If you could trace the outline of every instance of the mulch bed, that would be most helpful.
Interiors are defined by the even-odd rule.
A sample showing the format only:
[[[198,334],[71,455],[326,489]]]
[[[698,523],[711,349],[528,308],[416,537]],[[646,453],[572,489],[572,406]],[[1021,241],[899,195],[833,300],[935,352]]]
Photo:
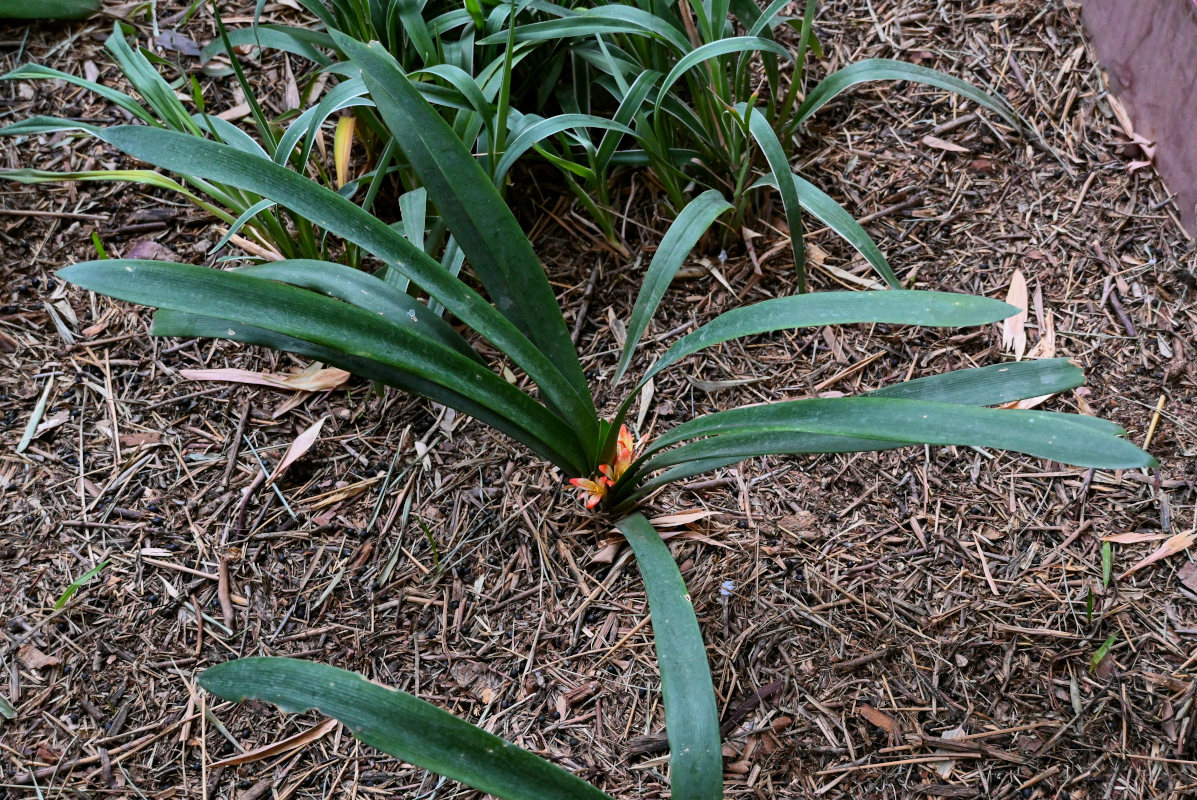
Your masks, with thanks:
[[[826,3],[817,22],[829,68],[868,56],[904,57],[1001,90],[1042,135],[1034,141],[1009,136],[937,90],[863,86],[816,116],[798,159],[806,175],[863,218],[899,273],[929,288],[1003,296],[1017,267],[1041,299],[1027,326],[1033,343],[1048,311],[1056,319],[1056,351],[1087,368],[1088,389],[1050,399],[1046,407],[1111,417],[1160,458],[1158,472],[1088,472],[1030,458],[958,447],[847,456],[759,459],[657,495],[648,515],[707,510],[670,540],[703,625],[725,728],[726,794],[730,798],[1183,797],[1196,790],[1197,571],[1185,552],[1119,577],[1170,535],[1194,530],[1197,430],[1194,418],[1195,260],[1164,187],[1121,133],[1074,8],[1062,3],[843,2]],[[643,592],[634,565],[606,522],[583,511],[555,473],[473,420],[392,391],[377,397],[362,380],[310,396],[179,377],[182,369],[225,366],[280,372],[306,367],[298,358],[234,344],[150,339],[149,312],[62,286],[54,269],[93,256],[92,231],[117,255],[147,240],[198,264],[219,235],[201,213],[167,195],[107,184],[30,187],[2,184],[0,198],[0,693],[18,713],[0,721],[0,797],[458,797],[478,794],[360,746],[339,727],[305,747],[237,766],[212,763],[308,729],[320,719],[215,701],[194,682],[203,668],[242,655],[293,655],[337,665],[416,694],[554,761],[618,797],[667,797],[661,701]],[[827,392],[849,392],[1003,358],[999,330],[938,331],[865,326],[781,334],[726,345],[658,379],[639,433],[662,431],[699,411]],[[612,375],[618,330],[639,285],[635,257],[663,231],[651,185],[638,183],[628,208],[629,259],[617,258],[550,186],[528,189],[525,213],[598,386]],[[779,219],[752,222],[755,238],[701,254],[673,289],[637,370],[679,329],[733,306],[794,291]],[[116,81],[99,43],[109,20],[59,28],[1,28],[3,69],[29,60]],[[0,123],[45,114],[117,121],[114,110],[77,90],[0,83]],[[127,164],[88,139],[3,140],[2,165],[69,170]],[[853,254],[826,231],[807,237],[817,290],[868,274]],[[301,430],[327,416],[318,445],[273,488],[257,486]],[[279,61],[253,70],[277,110],[284,101]],[[1143,533],[1145,542],[1113,545],[1112,582],[1103,583],[1102,536]],[[230,81],[203,79],[211,108],[236,104]],[[104,560],[108,566],[55,611],[70,582]],[[205,9],[182,32],[202,44],[215,30]],[[163,28],[188,4],[158,3]],[[251,14],[249,1],[221,4],[228,18]],[[15,450],[35,413],[37,432],[22,454]]]

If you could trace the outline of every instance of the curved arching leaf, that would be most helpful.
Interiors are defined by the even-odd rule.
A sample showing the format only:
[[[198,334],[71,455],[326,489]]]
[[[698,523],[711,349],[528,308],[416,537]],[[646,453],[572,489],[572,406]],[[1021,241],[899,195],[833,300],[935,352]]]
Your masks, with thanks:
[[[315,709],[342,722],[358,740],[387,754],[458,781],[502,800],[613,800],[605,793],[549,762],[412,695],[374,683],[355,673],[298,659],[261,657],[233,660],[208,669],[198,679],[201,686],[217,696],[238,702],[251,698],[272,703],[288,714]]]
[[[154,314],[151,333],[156,336],[223,339],[289,352],[348,371],[355,375],[423,397],[440,397],[442,404],[462,412],[524,444],[534,453],[552,463],[557,463],[561,456],[539,437],[538,433],[481,405],[443,386],[427,381],[383,363],[244,323],[232,325],[226,320],[167,309],[158,309]]]
[[[708,190],[688,203],[670,226],[655,252],[645,275],[629,320],[624,346],[611,383],[617,384],[629,365],[634,351],[672,280],[698,241],[720,215],[733,208],[717,190]]]
[[[705,348],[743,336],[793,328],[839,324],[882,323],[942,327],[962,327],[995,322],[1017,313],[1017,309],[1003,302],[978,296],[928,291],[887,290],[859,292],[830,292],[775,298],[728,311],[679,340],[652,366],[638,384],[638,388],[657,373],[680,360]]]
[[[238,273],[281,282],[308,289],[336,298],[373,313],[396,324],[412,328],[481,363],[481,359],[460,334],[441,318],[429,312],[427,307],[399,289],[372,275],[339,263],[306,259],[293,259],[252,265],[238,269]]]
[[[595,444],[586,447],[587,457],[594,457],[597,444],[597,415],[578,356],[553,291],[529,241],[493,183],[436,111],[424,100],[391,56],[376,45],[365,45],[334,33],[337,43],[359,67],[379,113],[441,213],[455,239],[499,309],[547,357],[570,390],[569,394],[558,393],[553,385],[540,387],[576,429],[582,442]]]
[[[1014,128],[1024,129],[1018,114],[1007,101],[994,97],[970,83],[937,70],[897,60],[873,58],[857,61],[827,76],[812,89],[799,107],[794,117],[788,125],[792,127],[802,124],[814,113],[848,88],[861,83],[883,80],[916,82],[953,92],[995,112]]]
[[[755,189],[765,185],[779,188],[788,182],[792,183],[801,206],[829,227],[862,255],[890,287],[897,289],[902,287],[884,255],[868,233],[844,208],[819,188],[795,173],[786,171],[790,181],[778,182],[774,172],[760,178],[751,188]]]
[[[441,265],[382,221],[336,193],[279,165],[239,152],[231,147],[175,132],[139,126],[118,126],[101,130],[100,137],[134,157],[186,175],[196,175],[256,193],[295,211],[316,225],[359,246],[409,278],[461,320],[497,346],[536,382],[547,401],[567,420],[581,408],[576,392],[543,353],[510,321],[461,281],[446,272]]]
[[[60,270],[58,276],[83,288],[131,302],[228,320],[234,331],[237,323],[249,324],[355,356],[376,361],[463,396],[501,416],[516,420],[537,434],[557,455],[553,460],[572,472],[583,473],[588,467],[573,431],[547,409],[471,358],[427,336],[413,325],[393,324],[368,311],[307,290],[248,275],[185,264],[134,260],[106,260],[80,263]],[[432,394],[430,398],[448,405],[453,397]]]
[[[689,800],[719,800],[722,796],[722,760],[718,717],[708,661],[701,633],[688,590],[670,551],[657,532],[641,514],[634,514],[616,523],[633,549],[647,593],[652,619],[654,642],[659,662],[667,734],[670,746],[670,787],[672,796]]]

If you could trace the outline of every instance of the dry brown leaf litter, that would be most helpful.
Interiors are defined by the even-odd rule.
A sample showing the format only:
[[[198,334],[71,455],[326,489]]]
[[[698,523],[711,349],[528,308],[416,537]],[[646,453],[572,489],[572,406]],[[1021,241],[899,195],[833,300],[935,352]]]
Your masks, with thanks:
[[[725,725],[728,796],[816,798],[1027,797],[1185,797],[1197,787],[1193,738],[1197,620],[1189,557],[1180,553],[1102,588],[1101,539],[1135,532],[1159,538],[1114,545],[1117,574],[1194,526],[1194,255],[1177,231],[1165,187],[1120,154],[1116,113],[1067,4],[830,2],[818,20],[830,68],[871,55],[903,57],[998,87],[1035,124],[1052,152],[1034,148],[933,89],[863,87],[817,115],[799,161],[806,174],[864,220],[899,272],[926,287],[1003,296],[1017,267],[1056,317],[1056,350],[1087,367],[1089,388],[1048,400],[1047,407],[1113,417],[1162,458],[1158,474],[1087,472],[1020,457],[961,448],[751,462],[658,495],[651,515],[708,510],[672,539],[705,630]],[[291,357],[223,343],[149,340],[147,312],[62,288],[52,269],[87,254],[92,229],[120,254],[146,241],[195,262],[220,235],[202,215],[174,199],[106,185],[31,189],[0,185],[0,416],[0,692],[19,713],[0,722],[1,792],[23,796],[267,797],[452,797],[476,795],[358,745],[339,728],[308,747],[242,766],[210,767],[215,761],[286,739],[320,721],[211,701],[193,682],[199,669],[241,654],[297,655],[356,669],[483,724],[620,796],[665,797],[661,707],[643,591],[625,549],[594,563],[610,531],[579,510],[558,479],[508,442],[455,413],[392,393],[376,399],[359,380],[338,391],[302,395],[181,380],[182,369],[238,368],[284,374],[308,366]],[[785,333],[729,345],[658,379],[639,433],[660,431],[698,411],[822,392],[848,392],[1000,358],[999,330],[941,332],[878,327]],[[596,382],[605,379],[638,282],[544,177],[527,192],[538,220],[532,229]],[[778,220],[763,219],[725,263],[709,252],[668,295],[672,311],[649,332],[656,344],[733,305],[793,291]],[[116,80],[98,45],[105,23],[55,30],[4,29],[6,69],[20,53],[66,70]],[[4,142],[3,165],[85,170],[126,163],[106,148],[52,136],[39,143]],[[3,121],[44,113],[116,122],[113,109],[80,92],[0,85]],[[809,240],[821,289],[872,277],[836,238],[818,231]],[[628,189],[623,230],[633,255],[664,228],[652,214],[653,186],[641,180]],[[299,433],[327,415],[320,439],[274,488],[261,485]],[[287,107],[288,64],[270,60],[256,74],[275,113]],[[112,563],[58,613],[52,605],[70,582],[104,558]],[[42,429],[20,456],[14,451],[40,397],[48,391]],[[213,34],[205,12],[181,33],[202,42]],[[241,103],[218,81],[208,97],[222,109]],[[1091,673],[1091,656],[1114,633],[1111,654]],[[248,17],[250,4],[224,4],[228,17]],[[267,17],[287,19],[288,8],[268,4]],[[160,2],[160,20],[183,7]]]

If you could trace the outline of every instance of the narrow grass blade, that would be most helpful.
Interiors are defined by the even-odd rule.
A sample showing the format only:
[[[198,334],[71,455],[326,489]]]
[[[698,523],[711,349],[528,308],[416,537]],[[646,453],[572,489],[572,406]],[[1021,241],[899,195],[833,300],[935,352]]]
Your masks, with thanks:
[[[236,125],[232,123],[215,116],[203,116],[197,115],[196,119],[209,128],[215,139],[252,155],[264,158],[270,157],[266,151],[256,139]]]
[[[535,401],[470,358],[425,335],[413,325],[393,324],[366,310],[309,291],[247,275],[184,264],[146,261],[109,260],[80,263],[57,272],[62,279],[121,300],[229,320],[234,331],[237,323],[251,324],[385,364],[461,395],[501,416],[521,421],[548,441],[559,456],[553,460],[575,464],[574,469],[585,469],[576,455],[577,441],[565,424]],[[453,397],[432,395],[432,399],[448,405]]]
[[[137,183],[182,194],[190,199],[198,199],[183,186],[172,179],[159,173],[149,170],[102,170],[75,172],[57,172],[23,168],[25,169],[0,170],[0,179],[11,180],[19,183],[32,184],[67,181],[96,182],[108,181]]]
[[[633,131],[625,125],[593,115],[585,114],[561,114],[550,118],[534,120],[519,129],[514,138],[510,140],[495,170],[494,182],[496,186],[501,186],[508,172],[523,155],[536,144],[547,138],[562,132],[582,128],[591,128],[612,131],[632,135]]]
[[[0,80],[60,80],[86,89],[115,104],[149,125],[158,126],[160,124],[149,111],[129,95],[94,82],[48,67],[32,64],[24,64],[0,77]]]
[[[527,238],[490,179],[432,107],[420,95],[392,57],[376,45],[365,45],[334,34],[343,51],[357,64],[379,112],[448,225],[460,247],[501,312],[543,352],[573,391],[561,395],[552,384],[540,386],[576,428],[583,442],[597,442],[597,417],[583,370],[554,293]],[[585,451],[592,457],[595,443]]]
[[[857,250],[892,289],[901,288],[901,284],[881,250],[860,224],[838,203],[816,186],[795,173],[787,171],[784,175],[792,182],[802,207],[811,213]],[[776,171],[761,178],[752,188],[765,185],[779,187]]]
[[[806,292],[805,245],[801,215],[802,203],[797,182],[780,180],[774,182],[780,193],[788,227],[799,294]],[[773,174],[783,176],[792,175],[787,154],[767,118],[755,108],[747,108],[741,103],[739,113],[747,113],[750,132],[760,147]]]
[[[613,120],[621,125],[630,126],[636,118],[657,80],[661,77],[661,73],[651,70],[646,70],[639,73],[621,99]],[[597,174],[607,174],[621,137],[610,131],[603,135],[594,160]]]
[[[326,67],[333,63],[332,59],[319,50],[318,47],[335,48],[328,34],[297,27],[267,24],[227,31],[230,44],[235,47],[250,45],[267,49],[278,50],[301,57],[322,67]],[[201,53],[201,63],[207,63],[215,56],[226,52],[224,42],[218,37],[206,46]]]
[[[46,133],[69,132],[81,132],[97,137],[101,128],[84,122],[62,119],[41,115],[37,115],[0,128],[0,135],[11,136],[21,136],[38,135]]]
[[[660,667],[667,733],[670,746],[670,795],[687,800],[717,800],[722,797],[722,756],[717,712],[705,646],[689,593],[671,553],[656,531],[641,514],[633,514],[616,524],[633,548],[647,593],[652,617],[654,640]]]
[[[733,208],[717,190],[708,190],[688,203],[670,226],[654,254],[646,273],[629,320],[625,343],[611,385],[617,384],[629,365],[634,351],[672,280],[698,241],[720,215]]]
[[[237,219],[230,225],[224,235],[209,249],[208,253],[215,253],[219,251],[255,217],[276,205],[271,200],[261,200],[252,205],[239,215]]]
[[[861,83],[883,80],[916,82],[953,92],[995,112],[1014,128],[1021,130],[1025,128],[1017,113],[1007,101],[994,97],[970,83],[930,68],[891,59],[865,59],[853,63],[826,77],[813,88],[799,107],[788,127],[794,127],[803,123],[814,113],[841,93],[851,87]]]
[[[685,53],[692,49],[689,41],[684,32],[668,21],[649,12],[635,7],[609,3],[573,16],[518,26],[515,30],[515,41],[547,41],[580,37],[589,37],[599,34],[633,34],[654,37],[671,45],[679,53]],[[506,31],[486,37],[478,42],[483,45],[503,44],[507,37]]]
[[[689,70],[705,61],[734,53],[745,52],[769,52],[791,59],[790,53],[778,43],[761,37],[732,37],[709,42],[691,50],[677,62],[667,75],[660,87],[655,105],[658,110],[672,86]],[[708,82],[702,81],[704,85]]]
[[[390,755],[505,800],[612,800],[609,796],[549,762],[409,694],[378,685],[353,672],[290,658],[248,658],[227,662],[206,670],[199,678],[200,686],[223,698],[240,702],[250,698],[275,704],[289,714],[313,709],[341,721],[358,740]]]
[[[55,612],[60,609],[88,582],[97,576],[110,562],[107,559],[97,564],[73,581],[56,601],[54,607]]]
[[[117,61],[124,76],[159,119],[153,123],[197,135],[201,132],[192,120],[188,111],[162,76],[141,51],[131,47],[126,40],[120,22],[114,22],[112,32],[105,42],[105,47]]]

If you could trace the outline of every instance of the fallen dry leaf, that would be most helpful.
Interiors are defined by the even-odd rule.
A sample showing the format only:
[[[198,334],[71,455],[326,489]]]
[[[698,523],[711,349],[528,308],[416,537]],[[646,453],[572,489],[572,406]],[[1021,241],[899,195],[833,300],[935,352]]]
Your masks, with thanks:
[[[1197,563],[1191,562],[1187,562],[1182,566],[1178,572],[1178,577],[1183,585],[1191,591],[1197,592]]]
[[[1002,342],[1004,348],[1012,349],[1016,360],[1021,360],[1026,348],[1026,337],[1025,326],[1027,318],[1028,296],[1026,280],[1021,270],[1016,269],[1012,276],[1006,302],[1020,309],[1020,313],[1006,319],[1002,323]]]
[[[18,649],[17,656],[21,663],[25,665],[27,668],[36,670],[60,664],[60,659],[54,656],[50,656],[42,652],[35,646],[31,644],[26,644]]]
[[[893,717],[867,704],[861,704],[858,709],[858,713],[866,720],[887,733],[892,735],[896,733],[898,729],[898,723]]]
[[[348,380],[350,373],[336,368],[319,368],[314,364],[301,372],[290,374],[259,372],[234,368],[191,370],[181,370],[180,375],[188,380],[207,381],[224,381],[258,385],[287,390],[314,392],[337,388]]]
[[[162,244],[151,240],[140,240],[131,244],[122,257],[129,259],[143,259],[176,262],[180,260],[177,254]]]
[[[1134,544],[1168,538],[1168,534],[1164,533],[1121,533],[1119,534],[1113,534],[1101,537],[1101,541],[1122,544]]]
[[[123,434],[119,437],[121,445],[125,447],[135,447],[159,444],[161,440],[161,434],[157,432],[139,432]]]
[[[1170,556],[1187,550],[1197,539],[1197,529],[1191,531],[1180,533],[1171,537],[1165,542],[1156,551],[1139,562],[1119,576],[1119,580],[1124,579],[1140,569]]]
[[[932,763],[942,780],[947,780],[951,775],[954,767],[956,763],[955,759],[948,759]],[[963,727],[958,727],[944,732],[941,738],[948,740],[958,740],[963,738],[967,735]],[[936,754],[951,752],[941,748],[936,748]]]
[[[925,145],[932,148],[957,153],[966,153],[970,152],[967,148],[957,144],[940,139],[930,135],[922,137],[921,142]]]
[[[261,760],[286,753],[316,741],[332,731],[339,723],[336,719],[330,719],[307,730],[284,739],[210,764],[210,768],[239,765]]]
[[[693,509],[685,511],[667,515],[656,517],[650,520],[650,524],[657,528],[667,527],[678,527],[687,525],[709,517],[715,515],[717,512],[705,509]]]
[[[317,441],[320,430],[328,417],[324,416],[300,433],[292,443],[286,452],[283,458],[267,480],[268,485],[278,479],[291,465],[305,454]]]

